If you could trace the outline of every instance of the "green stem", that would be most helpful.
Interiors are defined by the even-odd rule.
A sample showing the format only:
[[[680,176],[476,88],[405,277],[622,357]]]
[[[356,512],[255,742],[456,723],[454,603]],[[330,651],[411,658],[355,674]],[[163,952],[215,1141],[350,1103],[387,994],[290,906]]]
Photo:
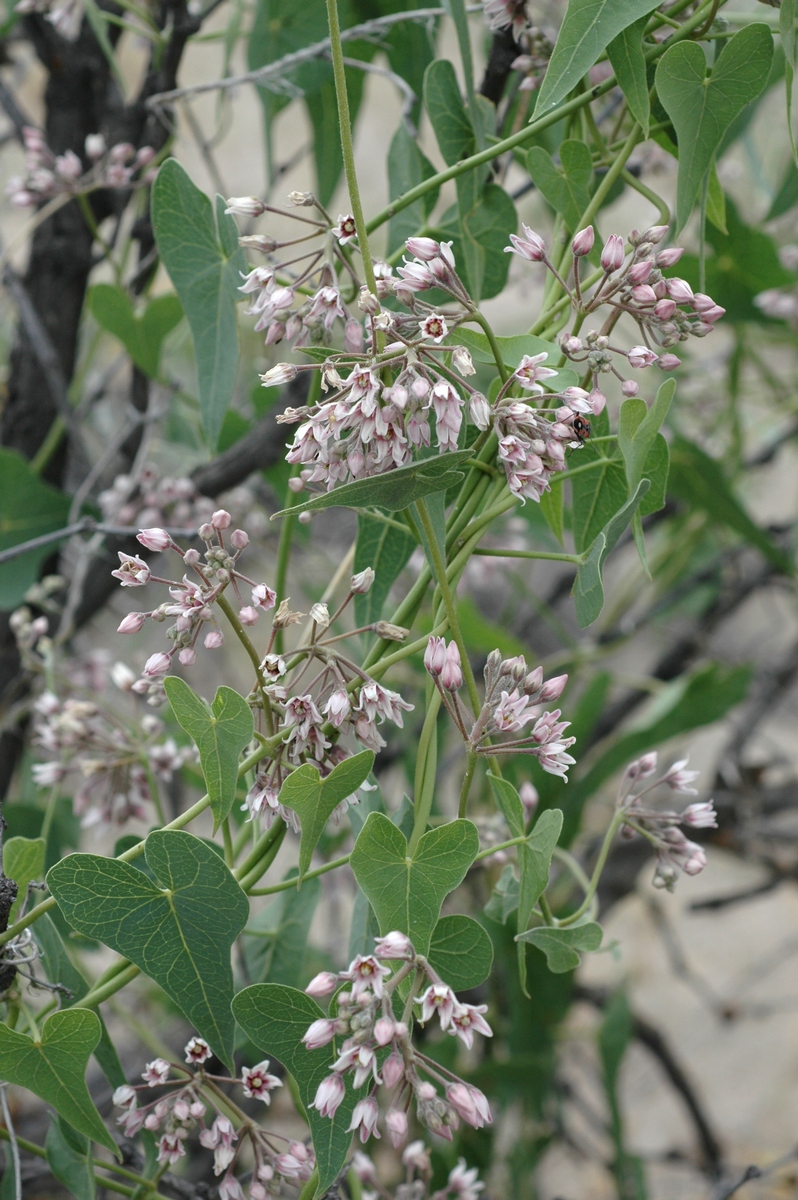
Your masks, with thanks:
[[[153,1181],[119,1166],[113,1161],[109,1162],[98,1158],[92,1158],[93,1167],[116,1174],[135,1183],[136,1187],[128,1187],[102,1176],[95,1175],[97,1182],[104,1188],[126,1196],[141,1195],[142,1191],[154,1200],[169,1200],[165,1196],[154,1189]],[[17,1135],[17,1142],[20,1149],[38,1158],[46,1159],[47,1155],[45,1148]],[[0,1140],[10,1143],[10,1135],[7,1129],[0,1126]]]
[[[66,432],[66,423],[64,417],[59,414],[54,419],[43,442],[30,463],[30,468],[33,473],[39,475],[43,470],[60,444]]]
[[[220,594],[216,601],[245,650],[253,666],[261,699],[263,706],[269,733],[273,735],[274,731],[274,724],[270,701],[266,688],[266,682],[261,667],[261,658],[243,626],[237,614],[224,594]]]
[[[223,841],[224,845],[225,863],[228,869],[232,870],[235,861],[234,856],[234,850],[229,817],[222,824]]]
[[[475,773],[478,755],[474,751],[469,751],[467,755],[467,762],[466,769],[461,787],[458,809],[458,818],[462,820],[466,816],[469,792]]]
[[[614,814],[603,841],[601,849],[582,903],[575,912],[559,921],[560,926],[565,927],[572,925],[576,922],[587,912],[591,905],[594,897],[616,832],[624,822],[626,814],[623,809],[618,809]]]
[[[408,849],[411,856],[427,827],[434,797],[434,787],[437,768],[437,720],[441,702],[440,693],[429,682],[428,695],[432,688],[427,704],[424,722],[416,751],[416,768],[414,784],[414,824]]]
[[[338,112],[338,119],[344,167],[348,190],[357,232],[366,286],[375,296],[377,291],[373,265],[368,239],[368,230],[363,211],[355,165],[351,123],[339,19],[336,0],[326,0],[331,54]]]
[[[277,822],[259,839],[255,843],[252,849],[243,862],[238,865],[234,874],[239,882],[247,875],[270,849],[279,838],[280,842],[284,836],[285,826],[283,822]]]
[[[503,383],[508,379],[508,373],[503,358],[502,353],[497,341],[496,336],[489,321],[480,311],[475,309],[472,313],[472,317],[482,328],[488,340],[498,371]]]
[[[96,1007],[123,988],[140,974],[140,968],[133,964],[128,963],[110,979],[100,986],[96,985],[79,1001],[81,1007],[88,1008]]]
[[[477,548],[473,550],[473,555],[506,558],[539,559],[565,562],[580,565],[584,562],[584,556],[561,553],[534,551],[522,551],[506,549]]]
[[[275,839],[246,875],[241,878],[240,885],[245,892],[249,892],[254,885],[260,880],[275,860],[285,836],[286,828],[284,822],[280,821],[282,828]]]
[[[671,219],[670,209],[665,200],[640,180],[624,168],[621,174],[624,182],[649,201],[658,211],[657,224],[670,225]]]
[[[305,873],[301,878],[301,883],[314,878],[348,864],[351,856],[348,854],[331,861]],[[248,894],[252,896],[271,895],[297,887],[298,879],[294,878],[263,888],[250,888]]]
[[[55,813],[60,788],[56,784],[51,790],[46,806],[41,829],[39,836],[43,839],[46,845],[48,839]]]

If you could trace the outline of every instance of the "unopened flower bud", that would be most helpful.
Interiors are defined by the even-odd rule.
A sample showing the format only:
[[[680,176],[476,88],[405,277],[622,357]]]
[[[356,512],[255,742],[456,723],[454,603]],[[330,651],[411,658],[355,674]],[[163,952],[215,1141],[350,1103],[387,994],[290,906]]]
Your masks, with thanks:
[[[531,696],[540,690],[543,683],[543,668],[539,666],[526,675],[523,684],[523,689],[526,694]]]
[[[386,621],[378,621],[372,627],[377,636],[385,640],[401,642],[407,638],[409,631],[408,629]]]
[[[675,301],[669,298],[659,299],[654,309],[654,314],[659,320],[670,321],[676,312],[676,305]]]
[[[625,380],[622,384],[621,390],[624,396],[628,398],[632,398],[637,396],[639,392],[639,385],[634,380]]]
[[[135,538],[147,548],[155,552],[163,552],[171,546],[172,539],[165,529],[154,527],[156,528],[141,529]]]
[[[308,525],[312,522],[313,514],[307,511],[304,511],[299,514],[297,518],[300,524]]]
[[[407,239],[406,243],[406,247],[409,253],[422,261],[430,261],[440,255],[440,244],[436,241],[428,237],[419,236]]]
[[[260,375],[262,386],[267,387],[273,387],[282,386],[292,381],[297,376],[297,369],[294,364],[286,363],[279,363],[264,373]]]
[[[310,618],[316,625],[320,631],[326,630],[330,623],[329,611],[326,603],[314,603],[309,612]]]
[[[111,680],[120,691],[126,692],[131,690],[132,686],[136,679],[136,677],[132,670],[124,663],[120,661],[113,664],[110,673]]]
[[[596,417],[604,410],[607,401],[604,393],[595,387],[589,394],[588,401],[591,407],[593,413]]]
[[[294,190],[289,193],[287,199],[289,204],[293,206],[309,206],[313,204],[315,199],[312,193],[298,190]]]
[[[84,144],[87,157],[92,161],[96,161],[106,152],[106,142],[104,136],[99,133],[87,135]]]
[[[299,494],[305,489],[305,480],[300,476],[293,476],[288,481],[288,489],[294,494]]]
[[[221,509],[216,511],[212,514],[211,523],[214,529],[219,530],[227,529],[231,523],[232,519],[231,514],[225,510]]]
[[[144,625],[146,618],[146,614],[139,612],[131,612],[125,616],[117,628],[117,632],[123,634],[130,634],[137,633]]]
[[[652,264],[650,260],[643,261],[634,263],[630,268],[628,274],[629,281],[633,284],[640,284],[647,281],[652,269]]]
[[[440,675],[440,684],[446,691],[455,692],[463,685],[463,676],[460,653],[456,643],[453,639],[446,648],[445,659]]]
[[[375,1023],[373,1029],[373,1035],[378,1046],[382,1047],[388,1045],[394,1037],[395,1029],[394,1021],[387,1017],[380,1017]]]
[[[445,639],[441,637],[430,637],[427,647],[424,654],[424,667],[433,678],[438,678],[442,672],[446,659],[446,646]]]
[[[620,269],[623,263],[625,255],[623,239],[618,235],[610,235],[605,244],[602,250],[601,257],[601,265],[605,272],[610,273]]]
[[[544,683],[541,689],[539,698],[541,703],[549,703],[558,699],[562,694],[568,681],[568,674],[564,674],[551,678]]]
[[[306,994],[315,999],[323,998],[333,993],[338,983],[338,976],[326,971],[318,974],[312,979],[305,989]]]
[[[408,1133],[408,1122],[406,1113],[399,1109],[390,1109],[385,1117],[385,1126],[392,1144],[396,1150],[405,1143]]]
[[[254,218],[260,216],[265,211],[266,207],[258,198],[251,196],[244,197],[233,197],[227,198],[226,202],[227,206],[225,210],[225,214]]]
[[[651,365],[657,361],[657,356],[654,352],[643,346],[635,346],[628,352],[627,357],[631,366],[635,368],[645,368]]]
[[[179,651],[179,661],[184,665],[192,665],[196,662],[197,654],[193,648],[189,647],[185,647]]]
[[[491,414],[490,406],[485,396],[478,392],[474,392],[471,397],[469,404],[469,414],[472,422],[483,432],[487,430],[490,426]]]
[[[401,1054],[395,1051],[385,1060],[382,1069],[382,1074],[384,1086],[390,1090],[397,1084],[404,1074],[404,1062]]]
[[[370,566],[351,577],[350,585],[350,589],[353,594],[364,595],[370,591],[375,579],[375,572]]]
[[[201,525],[198,530],[198,535],[203,541],[208,542],[213,540],[214,530],[213,526],[209,523],[206,522]]]
[[[684,250],[682,247],[669,247],[657,253],[655,260],[656,266],[662,269],[667,269],[676,265],[682,257]]]
[[[690,303],[693,298],[693,292],[691,287],[685,280],[678,278],[666,280],[667,294],[678,304]]]
[[[187,550],[183,557],[184,564],[188,567],[196,566],[200,561],[200,553],[193,547]]]
[[[171,663],[170,656],[162,652],[157,652],[149,657],[145,665],[143,675],[150,677],[154,677],[165,674],[169,670]]]
[[[656,364],[658,368],[664,371],[674,370],[681,365],[681,361],[676,355],[669,353],[659,356]]]
[[[370,315],[374,315],[380,311],[380,303],[378,297],[371,292],[367,287],[363,286],[360,290],[357,301],[358,307],[362,311]]]
[[[249,536],[244,530],[236,529],[231,535],[231,544],[235,550],[243,550],[249,545]]]
[[[523,805],[525,814],[527,820],[533,815],[539,802],[539,795],[534,785],[529,781],[524,781],[519,788],[519,796]]]
[[[217,629],[213,629],[206,634],[204,640],[204,646],[208,649],[213,649],[221,647],[224,640],[222,632]]]
[[[257,251],[264,254],[273,252],[277,246],[277,242],[275,238],[264,235],[245,235],[238,238],[239,244],[242,248]]]
[[[258,610],[252,606],[244,606],[239,611],[239,619],[244,626],[252,626],[258,621]]]
[[[590,225],[575,234],[572,244],[572,253],[575,257],[579,257],[587,255],[592,251],[595,239],[595,234],[592,225]]]

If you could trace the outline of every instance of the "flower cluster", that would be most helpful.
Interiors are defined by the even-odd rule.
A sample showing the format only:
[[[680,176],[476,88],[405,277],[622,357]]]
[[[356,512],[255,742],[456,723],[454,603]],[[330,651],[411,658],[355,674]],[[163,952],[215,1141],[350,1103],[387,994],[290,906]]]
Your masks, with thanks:
[[[640,388],[634,380],[624,378],[615,364],[619,358],[636,370],[655,365],[665,372],[680,366],[680,360],[667,350],[692,336],[705,337],[725,312],[708,294],[694,293],[687,280],[663,274],[677,264],[683,253],[682,247],[657,248],[667,233],[667,226],[653,226],[642,232],[633,229],[628,236],[628,253],[622,236],[611,234],[600,253],[600,268],[588,280],[581,280],[581,261],[593,251],[595,236],[592,225],[576,233],[571,246],[573,267],[571,285],[561,276],[548,256],[543,238],[525,225],[522,235],[510,235],[511,245],[506,249],[527,261],[542,263],[556,276],[581,319],[606,306],[612,311],[604,330],[579,336],[563,332],[559,341],[566,358],[584,365],[597,389],[599,374],[612,372],[622,381],[622,390],[626,396],[635,396]],[[619,315],[630,315],[638,326],[643,343],[628,350],[611,344],[609,334]]]
[[[26,154],[24,177],[13,177],[6,184],[6,193],[16,207],[31,207],[60,195],[72,196],[86,193],[101,187],[121,188],[152,181],[146,169],[155,157],[155,150],[147,145],[138,150],[130,143],[120,143],[108,148],[101,133],[86,137],[85,156],[90,165],[86,167],[83,160],[71,149],[58,156],[47,145],[44,135],[36,127],[26,126],[23,131]],[[21,0],[15,11],[33,11],[37,0]],[[51,19],[56,23],[55,13],[50,13]]]
[[[212,1051],[202,1038],[193,1036],[185,1047],[185,1065],[172,1063],[160,1057],[147,1064],[142,1076],[145,1084],[120,1086],[114,1093],[113,1103],[123,1111],[117,1122],[127,1138],[143,1129],[158,1135],[158,1162],[173,1166],[186,1154],[185,1143],[193,1129],[199,1128],[199,1142],[204,1148],[212,1150],[214,1175],[223,1177],[219,1185],[220,1200],[245,1200],[242,1185],[233,1172],[243,1144],[249,1142],[254,1162],[249,1191],[249,1200],[267,1200],[270,1195],[279,1195],[284,1183],[302,1183],[311,1177],[315,1164],[312,1147],[264,1130],[249,1119],[237,1128],[218,1104],[224,1097],[219,1084],[240,1084],[245,1097],[258,1099],[269,1105],[272,1090],[282,1086],[282,1081],[270,1072],[268,1059],[251,1068],[243,1068],[240,1080],[209,1073],[207,1066]],[[140,1095],[156,1088],[159,1092],[156,1098],[140,1104]]]
[[[673,891],[680,870],[690,876],[698,875],[706,865],[706,854],[701,846],[689,840],[679,825],[690,829],[717,828],[716,814],[712,801],[690,803],[682,812],[652,809],[643,800],[656,788],[663,785],[680,794],[696,795],[698,791],[692,786],[700,772],[687,769],[687,759],[676,762],[664,773],[652,779],[657,770],[658,753],[650,752],[626,767],[618,797],[618,805],[624,816],[623,834],[628,837],[643,835],[657,850],[657,866],[653,882],[655,886]],[[644,788],[641,782],[651,779]]]
[[[362,1185],[362,1200],[417,1200],[473,1200],[477,1200],[485,1185],[478,1180],[476,1168],[467,1169],[464,1158],[459,1159],[457,1165],[450,1171],[446,1185],[430,1195],[429,1188],[432,1175],[432,1169],[429,1152],[422,1141],[415,1141],[408,1144],[402,1152],[401,1160],[405,1170],[405,1178],[393,1195],[380,1183],[374,1163],[365,1153],[356,1150],[352,1160],[352,1168]]]
[[[472,1047],[474,1034],[493,1035],[483,1015],[488,1008],[461,1003],[423,956],[417,954],[407,935],[394,931],[377,940],[373,955],[357,955],[345,972],[317,974],[305,990],[316,999],[331,995],[342,983],[348,986],[337,995],[335,1012],[312,1023],[302,1039],[309,1051],[315,1051],[342,1037],[330,1073],[319,1086],[312,1107],[331,1119],[346,1095],[346,1076],[356,1090],[371,1080],[370,1093],[355,1105],[349,1129],[358,1132],[361,1142],[381,1136],[378,1127],[380,1111],[376,1096],[379,1084],[394,1095],[383,1122],[394,1147],[403,1146],[408,1134],[408,1109],[414,1100],[418,1120],[433,1132],[449,1140],[461,1119],[478,1129],[492,1120],[487,1100],[481,1092],[423,1054],[412,1043],[410,1025],[414,1006],[421,1008],[415,1018],[423,1025],[437,1016],[441,1029]],[[397,987],[410,976],[413,983],[402,1019],[396,1020],[393,1006]],[[419,997],[414,995],[426,981],[427,987]]]
[[[167,783],[194,753],[193,747],[179,748],[171,737],[163,738],[163,723],[153,714],[145,715],[133,730],[119,721],[107,706],[70,697],[62,701],[52,691],[45,691],[36,700],[34,741],[48,757],[47,761],[36,763],[32,766],[33,779],[40,787],[55,787],[72,773],[82,780],[74,795],[74,811],[84,827],[99,824],[123,824],[130,818],[147,819],[152,801],[152,775]],[[112,668],[112,678],[125,690],[134,677],[122,663]]]
[[[485,693],[483,706],[475,721],[469,714],[457,695],[464,682],[459,649],[453,640],[447,645],[443,637],[430,637],[424,657],[424,663],[470,752],[480,754],[525,753],[533,755],[547,773],[558,775],[565,779],[569,768],[576,761],[567,752],[577,739],[563,736],[570,723],[560,720],[561,710],[546,711],[545,706],[561,697],[569,676],[563,675],[544,681],[542,668],[529,669],[523,656],[504,660],[497,649],[489,655],[484,669]],[[512,740],[491,744],[490,739],[497,736],[520,733],[529,725],[529,732]]]

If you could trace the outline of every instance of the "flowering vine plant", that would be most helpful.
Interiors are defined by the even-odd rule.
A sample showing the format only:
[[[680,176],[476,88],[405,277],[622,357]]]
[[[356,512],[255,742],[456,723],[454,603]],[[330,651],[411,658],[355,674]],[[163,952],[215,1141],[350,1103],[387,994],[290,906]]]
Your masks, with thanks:
[[[47,517],[45,533],[0,552],[20,561],[20,586],[0,578],[20,680],[12,715],[27,746],[18,777],[36,800],[36,829],[13,830],[0,855],[0,1090],[17,1197],[26,1145],[82,1200],[101,1187],[139,1198],[191,1197],[194,1175],[223,1199],[476,1200],[510,1186],[489,1155],[511,1137],[532,1147],[516,1178],[525,1180],[553,1135],[554,1034],[535,1004],[608,943],[600,922],[608,862],[629,842],[654,859],[653,886],[670,890],[708,865],[703,841],[719,822],[711,799],[665,809],[662,795],[699,796],[686,757],[661,770],[655,745],[722,716],[745,691],[737,676],[656,680],[658,716],[628,729],[600,725],[610,683],[589,675],[603,655],[606,562],[631,564],[648,580],[680,549],[660,542],[673,446],[680,490],[702,513],[712,501],[685,482],[686,439],[674,440],[677,386],[727,314],[705,260],[707,228],[727,229],[715,162],[725,136],[769,81],[774,35],[765,21],[723,25],[717,0],[604,3],[571,0],[554,30],[522,0],[486,0],[476,21],[461,1],[416,13],[381,4],[362,27],[342,29],[336,0],[308,16],[306,45],[271,49],[246,82],[285,77],[311,101],[319,72],[337,131],[332,187],[317,120],[315,189],[208,199],[168,150],[169,105],[193,91],[157,82],[207,13],[153,16],[148,7],[21,1],[18,19],[69,47],[90,36],[114,59],[107,27],[142,29],[159,47],[136,120],[109,122],[69,148],[24,122],[25,169],[6,188],[35,228],[77,211],[115,280],[90,290],[86,328],[123,344],[143,402],[71,496],[38,478],[60,461],[62,438],[83,454],[69,395],[30,461],[0,451]],[[385,50],[407,105],[387,156],[388,207],[366,215],[352,135],[361,77],[395,26],[424,50]],[[564,620],[539,596],[534,603],[566,632],[567,650],[549,654],[476,612],[473,599],[494,560],[522,560],[570,598]],[[112,653],[88,655],[76,639],[91,586],[113,591],[118,637]],[[28,1089],[54,1111],[46,1148],[16,1137],[5,1085]],[[239,301],[259,422],[236,437]],[[186,316],[197,369],[196,397],[168,374],[169,333]],[[724,499],[729,525],[789,574],[788,555]],[[173,1032],[132,1011],[156,995],[194,1032],[177,1057]],[[148,228],[134,275],[121,248],[128,206]],[[188,478],[164,453],[153,428],[205,457]],[[329,541],[338,560],[329,579],[302,570],[304,549]],[[288,6],[261,0],[251,42],[275,37]],[[523,332],[504,337],[488,300],[513,294]],[[112,1089],[113,1116],[88,1091],[85,1072],[92,1053]],[[109,1034],[127,1023],[153,1056],[143,1069]],[[475,88],[471,40],[490,36],[491,55],[481,92]],[[618,1117],[613,1170],[621,1197],[631,1195]],[[38,571],[56,540],[75,551],[57,576]],[[452,23],[459,67],[434,53],[438,29]],[[670,156],[675,209],[648,185]],[[636,228],[626,228],[612,204],[621,192],[636,205]],[[771,288],[755,302],[771,315],[785,303]],[[522,1110],[529,1136],[506,1132]],[[416,133],[422,111],[431,129],[429,146]],[[533,189],[549,209],[522,207]]]

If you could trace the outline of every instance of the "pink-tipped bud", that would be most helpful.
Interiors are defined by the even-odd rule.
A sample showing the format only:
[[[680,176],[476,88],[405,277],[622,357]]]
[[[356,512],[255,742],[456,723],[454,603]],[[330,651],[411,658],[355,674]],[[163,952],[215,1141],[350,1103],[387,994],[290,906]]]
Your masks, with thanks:
[[[649,777],[656,771],[658,759],[657,751],[652,751],[629,764],[624,774],[626,779],[635,781]]]
[[[562,674],[546,681],[541,688],[539,699],[540,703],[549,703],[560,698],[568,681],[568,674]]]
[[[486,1122],[490,1124],[492,1120],[485,1096],[476,1089],[464,1083],[457,1082],[449,1085],[446,1091],[447,1099],[457,1114],[466,1122],[475,1128],[481,1128]]]
[[[632,288],[632,297],[636,304],[645,307],[656,305],[657,300],[657,296],[653,288],[647,284],[640,284]]]
[[[639,392],[639,386],[634,380],[625,380],[622,384],[621,390],[624,396],[628,398],[632,398],[637,396]]]
[[[406,1114],[402,1110],[396,1109],[392,1109],[386,1114],[385,1121],[385,1126],[391,1142],[395,1149],[400,1148],[406,1141],[408,1133],[408,1122]]]
[[[630,268],[628,274],[629,281],[634,285],[645,283],[651,273],[652,267],[650,260],[643,261],[634,263]]]
[[[350,582],[350,589],[354,595],[365,595],[370,591],[375,579],[375,572],[370,566],[360,572],[352,576]]]
[[[146,620],[146,614],[139,612],[131,612],[125,616],[117,628],[117,632],[123,634],[133,634],[139,632]]]
[[[220,648],[223,644],[224,638],[222,632],[217,629],[213,629],[206,634],[204,640],[204,646],[208,649],[213,649]]]
[[[702,322],[711,326],[722,317],[725,315],[726,309],[718,305],[714,305],[700,314],[702,318]]]
[[[264,203],[257,198],[252,196],[247,196],[243,197],[229,197],[226,201],[227,206],[225,210],[225,214],[252,218],[260,216],[266,209]]]
[[[200,561],[200,553],[194,548],[189,548],[183,556],[184,564],[188,567],[195,567]]]
[[[374,952],[376,957],[383,959],[406,959],[414,955],[414,948],[408,936],[398,931],[392,931],[383,937],[376,939]]]
[[[628,352],[627,357],[630,364],[633,368],[645,368],[654,364],[657,360],[657,355],[646,347],[642,346],[635,346]]]
[[[589,394],[588,401],[591,407],[593,413],[596,417],[603,411],[606,406],[607,400],[606,395],[595,387]]]
[[[439,678],[446,661],[446,646],[445,639],[441,637],[430,637],[424,656],[424,664],[425,668],[433,678]]]
[[[579,257],[587,255],[592,251],[595,240],[595,233],[592,224],[576,233],[572,242],[572,253],[575,257]]]
[[[625,257],[623,239],[618,235],[610,235],[605,244],[602,250],[601,257],[601,265],[605,272],[610,273],[619,270],[623,263]]]
[[[676,311],[676,304],[674,300],[667,298],[659,300],[654,309],[654,314],[659,320],[670,321]]]
[[[266,388],[282,386],[292,381],[297,376],[297,369],[293,364],[285,363],[280,363],[260,375],[261,385]]]
[[[212,524],[205,522],[198,528],[198,535],[203,541],[208,542],[213,540],[214,532],[214,528]]]
[[[675,369],[681,365],[681,360],[675,355],[670,353],[659,356],[656,364],[658,368],[664,371],[670,371]]]
[[[324,1079],[318,1086],[314,1099],[309,1107],[316,1108],[320,1115],[333,1118],[337,1109],[344,1098],[346,1089],[343,1079],[337,1074],[332,1074]]]
[[[478,392],[472,394],[469,403],[469,413],[472,423],[483,432],[487,430],[490,426],[491,414],[490,406],[485,396]]]
[[[301,1039],[308,1050],[314,1050],[323,1047],[333,1040],[336,1032],[336,1026],[335,1021],[325,1018],[321,1018],[312,1023]]]
[[[667,269],[676,265],[682,257],[684,250],[682,247],[668,247],[657,254],[655,260],[657,267],[663,269]]]
[[[446,691],[455,692],[463,686],[463,676],[460,653],[456,643],[452,640],[446,648],[445,662],[440,674],[440,684]]]
[[[232,520],[231,514],[225,510],[221,509],[216,511],[212,514],[211,523],[214,529],[219,530],[223,530],[228,528]]]
[[[383,1047],[389,1044],[395,1035],[395,1024],[389,1017],[380,1017],[375,1023],[373,1029],[373,1035],[378,1046]]]
[[[196,662],[197,654],[195,650],[191,647],[185,647],[179,651],[179,660],[181,664],[187,666],[192,665]]]
[[[231,544],[235,550],[243,550],[249,545],[249,536],[244,530],[236,529],[231,535]]]
[[[664,238],[668,231],[669,225],[656,225],[645,230],[642,236],[644,241],[658,244]]]
[[[678,278],[666,280],[666,284],[668,295],[678,304],[685,304],[690,303],[693,299],[693,292],[691,287],[685,280]]]
[[[539,802],[539,795],[534,785],[529,781],[524,781],[519,788],[519,796],[521,800],[527,820],[534,814]]]
[[[244,606],[239,611],[239,619],[244,626],[254,626],[258,619],[258,610],[252,606]]]
[[[136,536],[137,540],[147,548],[155,552],[162,552],[169,548],[172,543],[171,537],[164,529],[155,527],[156,528],[141,529]]]
[[[384,1086],[389,1090],[395,1087],[404,1074],[404,1061],[401,1054],[395,1050],[385,1061],[382,1067],[382,1075]]]
[[[317,974],[310,982],[305,989],[306,994],[314,998],[323,998],[330,995],[334,992],[338,982],[338,976],[330,972],[323,971]]]
[[[539,262],[544,260],[546,256],[545,245],[543,239],[526,225],[522,225],[523,236],[512,234],[510,236],[511,246],[505,248],[505,252],[512,252],[529,261]]]
[[[171,665],[171,660],[168,654],[161,652],[157,652],[149,657],[144,668],[143,674],[148,677],[156,677],[167,673]]]
[[[422,237],[420,236],[407,239],[406,244],[407,251],[412,255],[422,261],[430,261],[439,256],[440,252],[440,244],[436,241],[428,237]]]

